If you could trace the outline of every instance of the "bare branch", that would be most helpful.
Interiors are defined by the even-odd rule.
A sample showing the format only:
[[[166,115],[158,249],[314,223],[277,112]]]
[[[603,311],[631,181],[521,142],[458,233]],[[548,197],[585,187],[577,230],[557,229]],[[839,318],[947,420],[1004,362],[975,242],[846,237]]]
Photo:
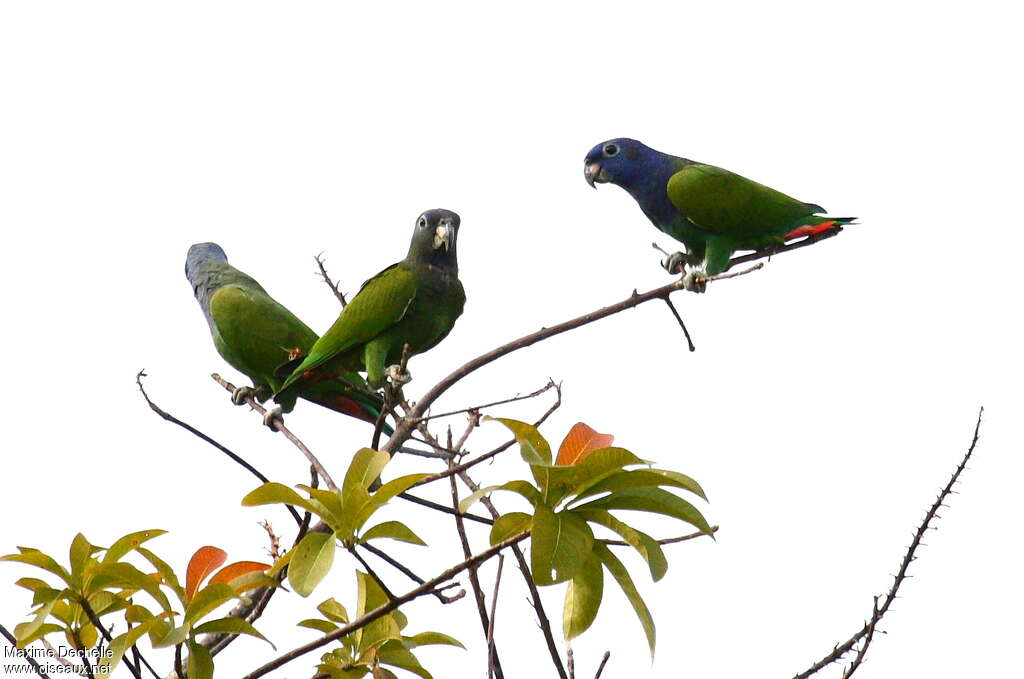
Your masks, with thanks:
[[[500,346],[465,363],[440,381],[425,394],[398,425],[395,432],[381,449],[393,453],[409,436],[418,421],[423,417],[430,406],[444,393],[455,384],[476,370],[504,356],[555,336],[654,300],[664,299],[674,292],[684,289],[684,283],[681,278],[669,284],[644,293],[633,293],[627,299],[555,325],[541,329]],[[708,280],[718,280],[716,276]]]
[[[177,425],[218,449],[257,478],[264,483],[268,483],[269,479],[240,456],[196,428],[186,423],[160,408],[151,400],[142,384],[142,378],[148,375],[141,369],[136,376],[136,383],[147,404],[155,413],[165,420]],[[286,504],[286,507],[298,524],[301,524],[301,519],[296,510]]]
[[[709,534],[700,531],[681,536],[657,540],[658,545],[663,545],[677,543],[687,541],[706,536]],[[608,546],[631,546],[626,542],[621,540],[609,539],[602,539],[599,541]],[[719,529],[719,525],[711,526],[711,535],[715,534]]]
[[[315,260],[318,266],[319,274],[326,285],[328,286],[335,297],[340,303],[343,308],[348,304],[344,294],[340,290],[338,286],[340,280],[336,282],[332,280],[325,268],[325,259],[322,252],[315,256]]]
[[[446,570],[437,576],[399,597],[370,611],[342,627],[284,654],[249,673],[242,679],[256,679],[295,659],[324,646],[353,632],[390,613],[405,604],[430,592],[468,568],[477,566],[496,555],[505,549],[518,543],[528,537],[529,532],[524,532],[507,539],[481,552]]]
[[[610,651],[606,651],[600,663],[595,675],[595,679],[600,679],[602,673],[609,659],[610,655]]]
[[[283,434],[307,459],[330,489],[335,491],[339,490],[327,471],[320,462],[312,453],[283,423],[280,418],[275,418],[272,424],[273,429]],[[234,395],[237,390],[235,386],[216,373],[212,373],[211,378]],[[250,395],[245,402],[262,415],[266,414],[266,409]]]
[[[498,561],[497,572],[495,578],[495,583],[493,593],[492,602],[486,638],[488,648],[494,648],[494,636],[496,609],[498,600],[498,596],[503,568],[504,559],[504,555],[500,555]],[[494,674],[495,667],[489,663],[488,668],[488,674],[489,678]]]
[[[480,411],[484,409],[496,406],[529,399],[537,397],[557,386],[550,378],[546,385],[535,391],[525,395],[517,395],[513,397],[474,406],[446,412],[438,414],[433,414],[420,418],[421,423],[422,422],[474,411]]]
[[[423,584],[424,580],[418,576],[410,569],[386,553],[370,544],[365,542],[357,545],[373,554],[401,572],[418,584]],[[436,590],[432,593],[444,604],[450,604],[462,598],[465,594],[465,590],[460,590],[460,592],[454,595],[446,595],[440,590]]]
[[[49,675],[46,674],[40,665],[30,654],[26,653],[22,658],[34,669],[37,675],[46,679],[50,679]],[[11,644],[13,648],[18,649],[16,637],[1,624],[0,625],[0,634]]]
[[[831,652],[802,673],[795,675],[794,679],[805,679],[838,660],[853,649],[861,640],[865,640],[854,662],[843,677],[847,677],[859,667],[869,644],[867,637],[873,635],[875,627],[885,614],[897,596],[900,587],[908,576],[907,572],[910,565],[915,559],[915,553],[931,523],[937,516],[937,512],[953,492],[952,488],[962,474],[972,455],[979,439],[980,426],[984,410],[983,406],[979,411],[973,436],[970,446],[949,480],[927,512],[917,529],[910,545],[905,554],[892,584],[881,606],[878,606],[876,596],[874,609],[871,617],[861,629]]]

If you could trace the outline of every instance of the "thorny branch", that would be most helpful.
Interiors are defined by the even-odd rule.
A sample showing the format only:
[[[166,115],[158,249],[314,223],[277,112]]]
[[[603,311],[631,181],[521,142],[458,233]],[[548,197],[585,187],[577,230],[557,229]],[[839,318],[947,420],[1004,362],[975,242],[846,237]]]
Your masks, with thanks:
[[[325,268],[325,259],[322,251],[314,257],[319,269],[319,274],[343,308],[348,305],[344,294],[340,291],[339,286],[340,280],[336,282],[332,280]]]
[[[896,598],[899,590],[906,578],[910,564],[915,560],[915,553],[931,523],[936,517],[939,509],[949,497],[972,455],[979,439],[980,428],[984,407],[979,410],[972,440],[963,458],[917,528],[914,536],[903,558],[892,585],[880,607],[876,596],[872,615],[862,628],[847,640],[834,648],[831,652],[802,673],[795,675],[794,679],[806,679],[827,666],[839,660],[859,643],[863,642],[853,662],[843,675],[844,679],[850,676],[860,666],[874,633],[876,627]]]

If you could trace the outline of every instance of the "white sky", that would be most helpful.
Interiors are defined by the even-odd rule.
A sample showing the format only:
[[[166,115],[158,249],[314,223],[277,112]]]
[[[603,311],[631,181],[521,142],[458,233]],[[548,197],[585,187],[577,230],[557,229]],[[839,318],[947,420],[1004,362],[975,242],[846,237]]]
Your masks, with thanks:
[[[862,222],[837,238],[778,258],[756,274],[675,298],[699,349],[690,355],[664,305],[650,304],[520,353],[473,375],[437,404],[446,410],[536,389],[550,376],[565,383],[565,402],[545,430],[554,441],[581,418],[639,455],[696,477],[710,493],[705,515],[722,528],[718,540],[671,546],[667,578],[652,586],[638,558],[623,553],[656,617],[660,644],[652,667],[639,625],[612,583],[594,628],[574,643],[579,677],[590,677],[604,649],[613,651],[605,677],[791,677],[855,631],[887,587],[916,525],[968,445],[979,404],[987,407],[978,452],[858,676],[1003,676],[1018,663],[1021,558],[1016,547],[1022,428],[1018,255],[1022,246],[1019,194],[1019,39],[1007,2],[969,3],[517,3],[504,12],[486,3],[375,4],[305,3],[5,3],[0,11],[0,220],[3,226],[5,331],[0,336],[6,371],[0,551],[27,544],[62,555],[79,529],[98,545],[146,527],[172,531],[151,544],[180,569],[200,545],[219,544],[235,559],[261,559],[266,539],[255,522],[269,517],[287,541],[293,529],[283,510],[238,506],[256,481],[213,449],[151,414],[138,394],[133,375],[145,367],[152,398],[287,484],[307,481],[302,458],[207,378],[213,370],[240,380],[217,356],[183,273],[185,251],[194,241],[219,241],[231,259],[318,331],[333,322],[337,304],[313,274],[313,255],[323,250],[346,291],[404,254],[415,216],[439,205],[461,213],[460,266],[468,297],[465,315],[441,347],[413,361],[413,399],[460,363],[509,339],[668,282],[649,243],[672,247],[618,187],[587,188],[581,160],[592,144],[631,135],[663,150],[726,167]],[[410,629],[453,632],[472,649],[423,650],[423,662],[440,678],[484,675],[479,625],[469,597],[452,607],[425,598],[410,609]],[[516,573],[507,567],[496,631],[507,677],[553,676]],[[283,651],[313,637],[291,626],[328,595],[352,604],[351,565],[339,555],[336,571],[306,602],[279,595],[258,625]],[[335,470],[366,440],[365,425],[302,405],[287,422]],[[432,548],[395,548],[427,578],[457,559],[450,521],[419,511],[410,521]],[[0,569],[0,622],[11,628],[28,614],[29,595],[10,583],[33,569],[5,564]],[[218,677],[238,676],[274,655],[261,641],[241,640],[218,658]],[[512,451],[477,475],[482,483],[529,472]],[[483,452],[505,435],[490,423],[470,441]],[[313,655],[271,676],[308,677]],[[562,586],[545,591],[550,615],[560,620]],[[495,413],[532,419],[548,402]],[[390,473],[429,467],[401,458]],[[395,591],[407,587],[400,574],[387,573]]]

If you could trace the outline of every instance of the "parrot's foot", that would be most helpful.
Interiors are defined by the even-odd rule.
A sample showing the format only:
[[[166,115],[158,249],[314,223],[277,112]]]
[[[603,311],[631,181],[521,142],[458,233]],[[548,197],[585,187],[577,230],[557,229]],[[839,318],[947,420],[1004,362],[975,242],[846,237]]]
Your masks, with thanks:
[[[266,411],[263,418],[263,424],[273,431],[277,431],[279,426],[283,426],[283,421],[282,408],[278,406]]]
[[[231,396],[232,403],[237,406],[243,405],[251,398],[258,401],[257,390],[251,387],[238,387]]]
[[[687,290],[692,292],[701,293],[705,292],[708,278],[704,272],[699,270],[694,270],[687,273],[683,278],[683,287]]]
[[[675,252],[661,262],[662,267],[670,274],[675,275],[683,273],[685,271],[686,261],[686,253],[682,252]]]
[[[412,381],[412,375],[407,371],[403,371],[401,365],[391,365],[386,369],[385,374],[388,379],[395,385],[399,386],[399,387]]]

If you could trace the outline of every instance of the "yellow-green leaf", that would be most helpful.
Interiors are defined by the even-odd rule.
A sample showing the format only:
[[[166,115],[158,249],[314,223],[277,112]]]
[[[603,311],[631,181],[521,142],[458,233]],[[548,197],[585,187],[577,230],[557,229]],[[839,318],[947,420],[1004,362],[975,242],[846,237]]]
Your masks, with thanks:
[[[427,544],[409,528],[404,524],[397,521],[385,521],[370,528],[360,537],[360,542],[364,542],[375,539],[388,538],[409,543],[421,545]]]
[[[549,585],[565,581],[572,577],[582,564],[590,550],[594,540],[591,530],[584,520],[570,512],[553,512],[544,505],[538,505],[532,521],[531,540],[531,571],[537,585]]]
[[[623,591],[634,610],[640,622],[648,641],[650,652],[653,658],[656,639],[656,633],[653,619],[645,603],[637,590],[628,572],[621,562],[607,547],[600,543],[594,543],[594,552],[615,579]]]
[[[198,592],[189,603],[185,611],[184,618],[184,626],[192,626],[207,614],[221,605],[238,597],[234,589],[223,582],[206,586]]]
[[[206,622],[194,628],[192,631],[193,635],[206,634],[243,634],[255,637],[265,641],[269,644],[276,650],[275,646],[259,632],[248,622],[241,618],[229,616]]]
[[[484,419],[491,419],[499,422],[506,426],[514,435],[519,446],[522,458],[529,464],[535,464],[550,465],[552,461],[552,452],[548,442],[533,425],[513,419],[503,418],[493,418],[488,416]]]
[[[500,516],[493,524],[490,533],[489,539],[492,546],[497,544],[513,536],[530,529],[532,524],[533,519],[531,515],[521,512],[510,512]]]
[[[188,645],[189,652],[187,674],[188,672],[188,679],[213,679],[214,665],[212,656],[209,650],[195,641],[189,640]]]
[[[595,619],[603,597],[603,572],[600,560],[591,552],[569,582],[566,593],[563,611],[563,633],[566,640],[570,640],[580,635],[590,627]]]
[[[118,561],[126,554],[130,551],[136,548],[144,542],[159,536],[165,534],[166,530],[154,529],[141,531],[123,536],[113,543],[106,551],[102,559],[103,563],[110,563]]]
[[[333,563],[336,548],[333,533],[322,533],[314,532],[306,535],[292,551],[292,557],[288,572],[288,580],[294,590],[303,597],[308,596],[329,572]]]

